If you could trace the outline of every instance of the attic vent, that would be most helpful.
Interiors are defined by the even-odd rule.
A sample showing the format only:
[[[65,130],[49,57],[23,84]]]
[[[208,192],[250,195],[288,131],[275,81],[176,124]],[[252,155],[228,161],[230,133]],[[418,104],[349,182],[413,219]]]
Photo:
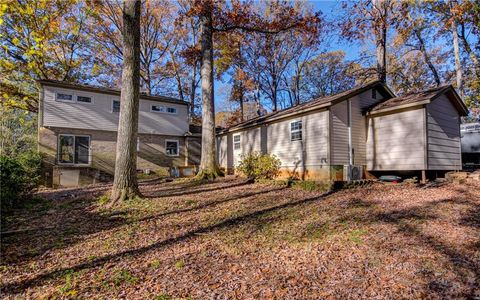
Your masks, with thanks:
[[[377,99],[377,96],[376,89],[372,89],[372,97],[373,99]]]

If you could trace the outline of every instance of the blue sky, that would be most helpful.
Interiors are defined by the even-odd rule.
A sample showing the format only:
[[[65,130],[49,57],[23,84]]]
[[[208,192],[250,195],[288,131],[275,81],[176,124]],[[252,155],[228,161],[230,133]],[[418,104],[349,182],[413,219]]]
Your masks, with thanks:
[[[357,59],[363,46],[360,44],[341,42],[340,43],[338,33],[334,34],[336,35],[330,36],[329,42],[324,45],[326,51],[341,50],[345,51],[347,60]],[[227,109],[228,105],[227,101],[230,88],[230,83],[228,83],[229,78],[226,76],[220,80],[216,80],[214,84],[215,86],[215,99],[216,111],[223,111]],[[341,13],[341,4],[339,0],[321,1],[314,0],[309,2],[317,12],[319,9],[328,21]]]

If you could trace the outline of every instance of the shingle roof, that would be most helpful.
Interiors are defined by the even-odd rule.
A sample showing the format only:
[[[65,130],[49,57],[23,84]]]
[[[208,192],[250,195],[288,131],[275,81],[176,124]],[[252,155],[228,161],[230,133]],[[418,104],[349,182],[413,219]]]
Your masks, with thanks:
[[[454,104],[461,113],[467,114],[468,110],[465,105],[452,86],[453,85],[444,85],[441,86],[418,92],[408,94],[399,97],[395,97],[380,103],[371,108],[369,112],[375,112],[394,109],[402,107],[406,107],[418,104],[422,102],[428,102],[432,101],[444,93],[448,93],[449,98],[455,98]]]
[[[116,89],[109,88],[90,85],[85,84],[73,83],[63,81],[51,80],[38,80],[37,82],[42,85],[59,87],[64,88],[73,89],[91,92],[101,93],[115,95],[120,95],[120,90]],[[156,101],[166,102],[179,104],[188,105],[188,102],[177,99],[176,98],[157,95],[147,95],[141,93],[140,96],[141,99]]]
[[[260,116],[231,126],[220,131],[219,133],[222,133],[231,130],[243,128],[258,125],[275,118],[280,118],[288,115],[305,112],[313,109],[327,107],[346,99],[354,96],[374,87],[381,88],[391,96],[395,96],[386,85],[380,81],[376,80],[343,92],[333,95],[317,98],[311,101],[289,108],[269,113],[263,116]]]

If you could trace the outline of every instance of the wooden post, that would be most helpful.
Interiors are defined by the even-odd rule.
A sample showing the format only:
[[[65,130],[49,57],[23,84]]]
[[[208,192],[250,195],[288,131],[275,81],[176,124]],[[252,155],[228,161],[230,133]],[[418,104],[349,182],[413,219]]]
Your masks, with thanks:
[[[421,171],[422,179],[421,183],[424,184],[426,183],[426,171],[424,170]]]

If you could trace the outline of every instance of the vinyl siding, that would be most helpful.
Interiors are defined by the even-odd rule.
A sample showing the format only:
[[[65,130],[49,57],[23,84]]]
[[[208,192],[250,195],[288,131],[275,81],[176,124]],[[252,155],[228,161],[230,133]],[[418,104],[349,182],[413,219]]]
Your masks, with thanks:
[[[425,162],[425,111],[422,107],[416,109],[393,113],[392,114],[369,117],[368,122],[367,153],[367,170],[422,170],[426,169]]]
[[[228,146],[231,145],[232,140],[231,138],[232,134],[226,134],[217,137],[217,158],[219,166],[226,169],[228,168],[232,168],[233,166],[233,157],[232,146]]]
[[[241,155],[246,155],[252,152],[261,151],[261,127],[255,127],[257,128],[252,128],[237,132],[232,133],[232,139],[229,145],[233,151],[233,163],[235,167],[241,161]],[[233,137],[240,134],[240,140],[241,148],[236,150],[234,149],[233,144]]]
[[[366,165],[366,144],[367,126],[366,117],[362,114],[369,108],[377,103],[381,102],[383,98],[379,92],[376,93],[376,99],[372,98],[372,89],[351,98],[351,122],[353,157],[353,165]],[[331,165],[344,165],[349,164],[348,149],[348,101],[343,101],[331,107],[331,120],[332,128],[331,151]]]
[[[86,129],[112,131],[117,131],[119,117],[119,113],[112,113],[112,104],[113,100],[119,100],[119,96],[100,93],[87,92],[55,87],[44,86],[43,117],[43,126],[49,127],[57,127],[77,129]],[[159,134],[166,135],[179,136],[185,134],[188,130],[188,109],[187,105],[160,102],[141,99],[139,109],[139,133]],[[60,102],[55,100],[57,92],[85,96],[89,96],[93,98],[93,103],[74,103]],[[150,111],[151,105],[162,105],[166,107],[175,107],[177,110],[177,114],[156,113]]]
[[[328,111],[322,111],[298,117],[280,121],[270,124],[267,128],[267,149],[268,153],[276,155],[282,162],[282,167],[295,168],[301,169],[310,166],[324,166],[328,165],[328,148],[329,142]],[[290,123],[297,120],[302,120],[302,141],[290,141]]]
[[[428,169],[433,170],[456,170],[461,169],[461,152],[460,129],[460,118],[458,112],[444,94],[426,106],[427,112],[428,144]]]

